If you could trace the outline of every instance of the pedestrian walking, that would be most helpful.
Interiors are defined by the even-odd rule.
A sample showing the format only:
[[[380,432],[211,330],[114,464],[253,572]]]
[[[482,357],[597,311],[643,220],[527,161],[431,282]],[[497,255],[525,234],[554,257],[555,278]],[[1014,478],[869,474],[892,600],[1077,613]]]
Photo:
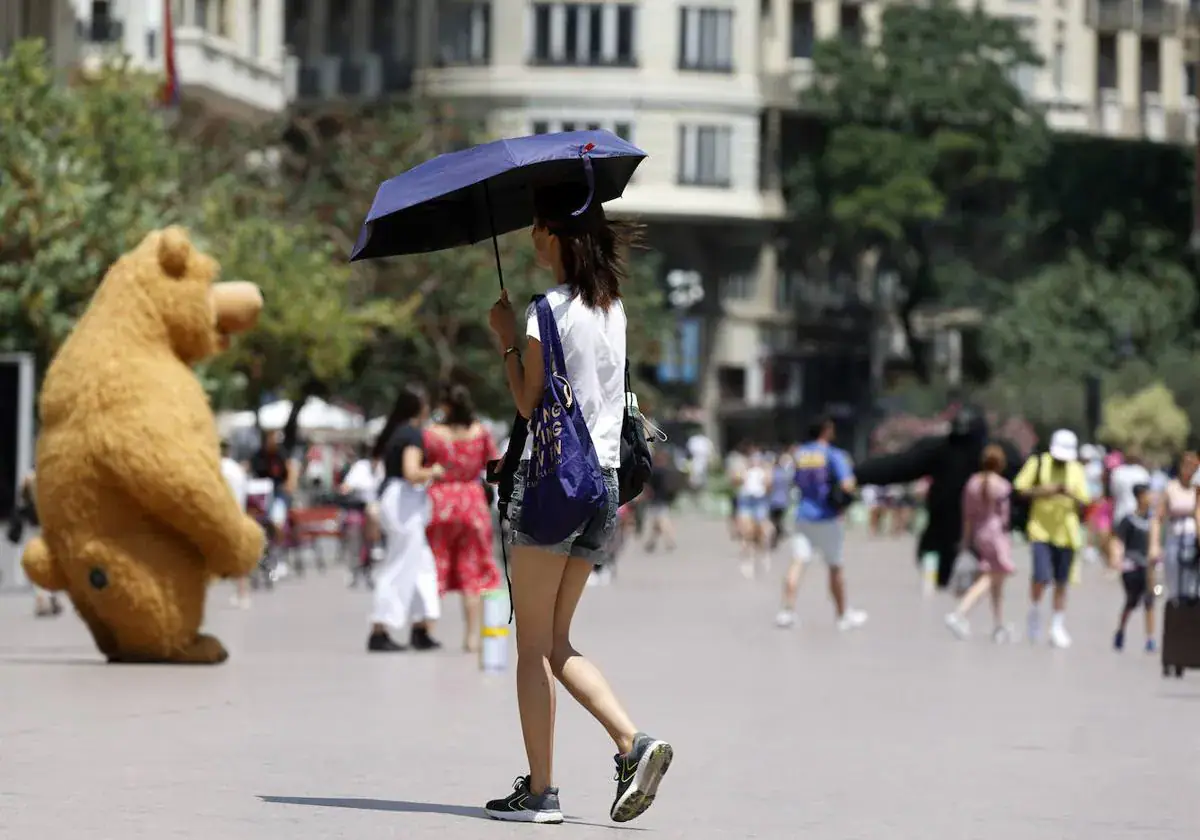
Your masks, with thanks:
[[[1027,637],[1033,643],[1041,638],[1040,605],[1047,587],[1053,587],[1049,643],[1055,647],[1066,648],[1072,644],[1065,623],[1065,611],[1072,567],[1077,549],[1081,547],[1080,508],[1089,502],[1086,477],[1078,458],[1078,439],[1074,432],[1062,428],[1053,433],[1047,452],[1031,456],[1014,481],[1014,489],[1031,499],[1027,529],[1033,555],[1033,572],[1030,591],[1031,606],[1027,622]]]
[[[429,489],[433,515],[427,529],[427,536],[437,564],[439,595],[460,591],[462,595],[465,627],[463,649],[469,653],[478,652],[480,646],[482,593],[499,585],[499,576],[493,559],[494,537],[491,511],[480,476],[489,462],[500,457],[491,434],[477,419],[469,390],[464,385],[456,384],[445,389],[441,401],[441,422],[433,424],[426,432],[424,438],[427,464],[441,466],[445,472]]]
[[[233,457],[229,441],[223,439],[220,444],[220,470],[241,512],[247,512],[248,482],[249,478],[246,469]],[[235,592],[231,599],[231,605],[246,610],[250,607],[250,576],[245,576],[237,579]]]
[[[946,616],[945,624],[959,639],[969,636],[968,615],[979,599],[990,592],[993,618],[993,641],[999,643],[1008,641],[1010,634],[1003,620],[1003,585],[1014,570],[1011,555],[1011,540],[1008,532],[1012,486],[1003,476],[1008,464],[1003,449],[993,444],[984,448],[981,470],[969,479],[963,491],[963,547],[974,554],[978,562],[980,575],[962,597],[955,610]]]
[[[1181,581],[1182,570],[1194,569],[1196,562],[1198,533],[1197,529],[1198,497],[1195,481],[1200,475],[1200,456],[1190,449],[1181,454],[1177,461],[1175,477],[1168,482],[1163,492],[1154,521],[1156,542],[1162,549],[1163,567],[1162,584],[1169,597],[1184,592],[1190,592],[1194,587],[1194,581]]]
[[[631,821],[650,807],[674,753],[670,744],[640,732],[597,667],[578,653],[571,636],[574,615],[596,559],[604,553],[617,525],[622,424],[626,416],[626,314],[620,298],[631,229],[606,220],[601,204],[579,187],[553,187],[535,192],[536,218],[531,236],[539,265],[552,271],[557,283],[519,324],[506,292],[490,311],[489,324],[499,341],[507,383],[519,415],[536,419],[515,477],[508,508],[511,519],[511,588],[518,648],[517,695],[529,771],[517,779],[510,795],[486,803],[486,813],[496,819],[527,822],[562,822],[562,812],[553,778],[555,692],[551,677],[556,677],[607,731],[616,746],[616,793],[609,813],[615,822]],[[533,507],[524,515],[522,506],[565,487],[557,469],[573,469],[572,476],[596,488],[601,500],[567,538],[550,545],[529,532],[553,530],[555,524]],[[571,466],[559,466],[553,454],[566,425],[574,438]],[[581,500],[571,496],[559,501],[576,513]],[[558,435],[548,417],[552,411],[560,418]],[[537,473],[530,459],[537,452]]]
[[[429,408],[424,392],[413,386],[400,392],[374,448],[374,456],[382,461],[385,475],[379,498],[380,521],[385,540],[385,557],[376,574],[373,594],[372,627],[367,647],[369,652],[392,652],[404,650],[404,646],[391,638],[390,631],[410,627],[410,645],[416,650],[432,650],[441,646],[431,635],[434,622],[440,617],[436,565],[426,537],[426,529],[430,516],[430,502],[425,488],[444,473],[443,466],[425,466],[421,426],[428,420]]]
[[[782,629],[796,624],[795,608],[799,585],[806,565],[819,554],[828,568],[828,583],[838,629],[844,631],[860,627],[868,621],[867,612],[848,607],[843,566],[843,551],[845,535],[844,513],[853,497],[855,482],[849,455],[833,445],[836,429],[832,418],[822,418],[812,425],[809,441],[795,451],[794,483],[799,492],[796,520],[796,532],[792,538],[792,559],[784,580],[782,605],[775,622]]]
[[[36,500],[36,471],[30,471],[21,481],[13,512],[7,531],[7,539],[20,550],[29,539],[29,530],[38,528],[39,524]],[[56,593],[46,591],[34,586],[34,616],[40,618],[60,616],[63,609]]]
[[[1111,544],[1110,565],[1115,570],[1120,570],[1124,592],[1124,600],[1113,642],[1114,649],[1119,651],[1124,648],[1126,628],[1130,616],[1140,607],[1144,608],[1146,636],[1144,646],[1147,653],[1155,653],[1154,570],[1161,559],[1157,536],[1154,532],[1151,491],[1148,484],[1140,484],[1132,488],[1136,508],[1121,518],[1114,529]]]
[[[681,488],[681,476],[675,466],[670,450],[661,446],[654,452],[654,461],[649,483],[649,492],[647,522],[648,535],[645,548],[649,553],[654,551],[661,536],[667,551],[673,551],[676,545],[676,538],[672,510]]]

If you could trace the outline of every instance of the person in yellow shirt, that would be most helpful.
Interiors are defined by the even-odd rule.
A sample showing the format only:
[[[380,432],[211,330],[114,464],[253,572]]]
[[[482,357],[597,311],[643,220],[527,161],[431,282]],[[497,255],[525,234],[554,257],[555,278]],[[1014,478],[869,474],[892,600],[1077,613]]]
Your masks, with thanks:
[[[1085,472],[1078,460],[1078,438],[1072,431],[1061,429],[1053,433],[1047,453],[1031,456],[1014,481],[1014,489],[1032,500],[1026,533],[1032,545],[1033,571],[1031,586],[1031,605],[1027,630],[1029,641],[1037,641],[1041,631],[1040,604],[1047,586],[1053,582],[1053,610],[1048,641],[1055,647],[1066,648],[1071,644],[1064,617],[1068,585],[1076,551],[1081,547],[1080,508],[1090,501]]]

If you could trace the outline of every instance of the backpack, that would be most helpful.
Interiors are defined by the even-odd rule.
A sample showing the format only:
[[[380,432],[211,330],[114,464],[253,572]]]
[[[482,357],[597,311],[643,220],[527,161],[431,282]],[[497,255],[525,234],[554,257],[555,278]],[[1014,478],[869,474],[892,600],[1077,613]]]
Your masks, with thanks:
[[[855,500],[854,494],[847,492],[838,478],[834,462],[836,455],[831,448],[830,455],[826,469],[828,486],[827,503],[836,513],[840,514],[852,505]]]
[[[540,545],[554,545],[563,541],[585,524],[604,507],[607,491],[592,440],[568,379],[559,332],[548,301],[540,295],[535,298],[544,365],[543,397],[530,420],[531,448],[521,509],[520,531]]]
[[[640,496],[651,475],[653,467],[651,453],[644,423],[631,387],[630,365],[627,357],[625,368],[625,412],[621,428],[620,463],[618,469],[619,504],[624,505]]]

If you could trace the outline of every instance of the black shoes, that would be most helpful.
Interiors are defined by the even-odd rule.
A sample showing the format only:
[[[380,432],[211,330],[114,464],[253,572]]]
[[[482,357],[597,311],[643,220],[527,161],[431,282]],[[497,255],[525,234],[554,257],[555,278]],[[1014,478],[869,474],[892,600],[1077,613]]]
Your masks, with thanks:
[[[415,626],[411,628],[410,639],[410,645],[413,650],[420,651],[427,651],[439,649],[441,647],[441,643],[432,638],[426,628],[422,626]]]
[[[375,632],[370,635],[367,646],[368,652],[400,652],[406,649],[404,646],[397,643],[385,632]]]
[[[505,798],[489,801],[485,807],[486,814],[491,818],[504,821],[549,824],[563,823],[563,819],[557,788],[547,788],[541,795],[534,795],[529,791],[530,777],[524,776],[515,780],[512,793]]]
[[[626,822],[634,819],[646,811],[654,801],[657,789],[673,758],[673,748],[667,742],[654,739],[644,733],[638,733],[635,737],[633,748],[626,754],[615,755],[617,791],[609,814],[614,822]]]
[[[371,634],[368,641],[367,648],[368,652],[401,652],[409,648],[394,641],[386,632],[378,631]],[[428,651],[440,649],[441,643],[432,638],[425,627],[416,626],[411,629],[409,647],[416,651]]]

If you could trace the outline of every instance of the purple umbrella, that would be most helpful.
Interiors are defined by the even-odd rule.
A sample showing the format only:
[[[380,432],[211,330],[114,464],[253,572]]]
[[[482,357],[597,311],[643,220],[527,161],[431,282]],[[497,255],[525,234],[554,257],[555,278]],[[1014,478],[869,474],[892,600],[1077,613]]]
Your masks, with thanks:
[[[533,191],[543,186],[577,183],[587,186],[588,198],[575,214],[583,214],[595,200],[602,203],[619,197],[646,153],[604,129],[538,135],[500,140],[433,158],[381,184],[351,254],[352,261],[431,252],[492,239],[502,288],[504,284],[496,236],[532,225],[534,218]]]

